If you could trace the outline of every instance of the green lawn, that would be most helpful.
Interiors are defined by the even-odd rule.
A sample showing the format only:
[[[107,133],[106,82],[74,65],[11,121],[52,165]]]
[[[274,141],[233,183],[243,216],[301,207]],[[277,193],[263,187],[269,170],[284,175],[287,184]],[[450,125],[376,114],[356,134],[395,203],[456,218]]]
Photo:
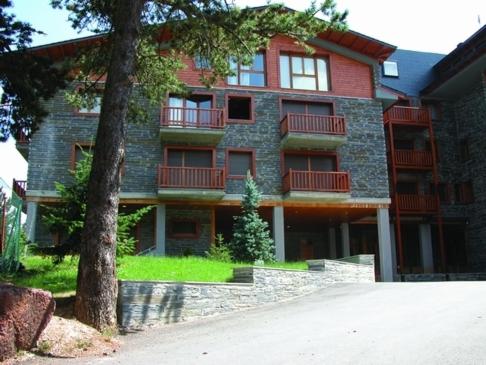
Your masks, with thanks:
[[[120,279],[133,280],[191,281],[204,282],[225,282],[231,280],[233,272],[233,268],[252,265],[243,263],[225,263],[200,257],[149,257],[127,256],[118,260],[117,274]],[[67,257],[62,264],[54,265],[50,258],[43,258],[39,256],[31,256],[23,259],[22,262],[26,268],[24,272],[11,276],[0,276],[0,281],[9,281],[18,285],[46,289],[56,294],[71,293],[75,291],[78,259]],[[287,262],[264,265],[269,267],[291,269],[307,269],[306,262]]]

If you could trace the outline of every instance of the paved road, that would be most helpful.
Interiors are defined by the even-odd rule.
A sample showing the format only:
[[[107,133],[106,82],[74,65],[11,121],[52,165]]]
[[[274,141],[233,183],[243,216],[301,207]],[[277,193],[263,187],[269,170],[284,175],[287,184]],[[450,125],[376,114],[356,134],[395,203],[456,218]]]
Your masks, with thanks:
[[[63,360],[62,364],[209,364],[374,364],[486,364],[486,282],[445,282],[440,283],[348,284],[337,285],[307,297],[258,309],[198,321],[155,328],[137,334],[122,337],[124,344],[120,352],[111,357],[70,361]],[[51,359],[48,363],[58,363]]]

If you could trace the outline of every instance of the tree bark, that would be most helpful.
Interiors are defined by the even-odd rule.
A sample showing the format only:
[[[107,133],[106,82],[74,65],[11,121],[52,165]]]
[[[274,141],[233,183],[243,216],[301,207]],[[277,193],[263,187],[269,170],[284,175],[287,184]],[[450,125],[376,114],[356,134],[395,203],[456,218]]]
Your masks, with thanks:
[[[112,329],[116,328],[116,302],[117,298],[116,259],[116,238],[120,183],[121,177],[120,172],[125,153],[126,121],[129,99],[133,84],[137,46],[140,38],[141,14],[145,0],[117,0],[113,22],[114,29],[112,51],[108,70],[96,139],[91,173],[88,186],[87,207],[83,234],[82,234],[75,306],[75,315],[77,319],[100,330]]]

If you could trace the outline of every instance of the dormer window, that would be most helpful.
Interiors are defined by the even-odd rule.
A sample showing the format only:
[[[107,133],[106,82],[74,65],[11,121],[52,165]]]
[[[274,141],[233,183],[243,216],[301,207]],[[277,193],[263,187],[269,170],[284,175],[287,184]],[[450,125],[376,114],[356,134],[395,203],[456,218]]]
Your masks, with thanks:
[[[282,54],[280,56],[280,87],[285,88],[309,90],[329,91],[328,68],[328,60],[325,58],[319,58]]]
[[[384,61],[383,64],[383,75],[389,77],[398,77],[399,75],[398,70],[398,66],[397,62],[391,61]]]
[[[233,72],[235,76],[229,76],[226,82],[230,85],[251,86],[265,87],[265,58],[263,53],[260,52],[255,54],[251,65],[242,65],[241,63],[237,63],[235,59],[231,58],[230,61],[230,68]]]

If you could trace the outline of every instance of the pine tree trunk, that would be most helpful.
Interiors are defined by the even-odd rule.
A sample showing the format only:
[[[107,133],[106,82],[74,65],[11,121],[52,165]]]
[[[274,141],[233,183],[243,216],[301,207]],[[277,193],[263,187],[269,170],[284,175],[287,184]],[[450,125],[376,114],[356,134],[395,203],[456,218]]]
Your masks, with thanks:
[[[96,139],[91,173],[88,188],[88,199],[84,230],[82,235],[75,307],[75,315],[77,319],[100,330],[104,330],[116,327],[116,311],[117,285],[115,259],[116,261],[116,237],[120,182],[120,169],[125,155],[126,123],[128,100],[132,90],[136,51],[140,36],[141,18],[144,0],[118,0],[113,20],[114,34],[111,58],[108,70]]]

